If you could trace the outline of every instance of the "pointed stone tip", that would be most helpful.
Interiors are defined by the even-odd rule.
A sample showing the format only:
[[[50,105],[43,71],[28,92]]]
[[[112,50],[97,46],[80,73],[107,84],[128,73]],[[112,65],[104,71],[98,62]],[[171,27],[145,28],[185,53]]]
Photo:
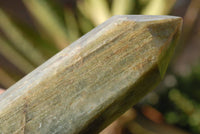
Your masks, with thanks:
[[[171,59],[175,49],[176,45],[175,41],[178,40],[181,31],[182,25],[182,18],[177,16],[161,15],[117,15],[112,17],[112,19],[116,22],[120,21],[121,22],[132,21],[137,24],[143,26],[148,29],[148,30],[152,36],[152,41],[159,50],[158,59],[158,66],[160,73],[161,78],[163,78],[167,69],[169,63]],[[173,42],[175,43],[170,43]]]
[[[131,20],[137,22],[143,22],[150,21],[163,20],[167,20],[171,19],[169,20],[173,19],[178,21],[182,21],[182,18],[177,16],[163,15],[116,15],[112,17],[115,18],[127,20]]]
[[[152,28],[150,24],[148,27],[152,30],[152,35],[154,35],[160,41],[162,40],[158,63],[158,67],[160,72],[161,78],[163,78],[166,72],[167,68],[174,53],[176,46],[177,43],[180,36],[180,35],[182,28],[182,23],[183,21],[181,17],[177,17],[171,16],[170,17],[165,20],[167,21],[162,21],[157,23],[156,26]]]

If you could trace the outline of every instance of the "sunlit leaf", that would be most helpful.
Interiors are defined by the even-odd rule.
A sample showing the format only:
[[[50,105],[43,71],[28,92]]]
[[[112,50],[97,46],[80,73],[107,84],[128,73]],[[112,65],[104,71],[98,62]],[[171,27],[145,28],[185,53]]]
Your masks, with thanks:
[[[0,10],[0,27],[6,35],[12,42],[18,50],[26,56],[32,62],[37,65],[39,65],[45,61],[44,57],[42,55],[38,50],[34,48],[32,42],[26,38],[22,32],[20,30],[13,22],[13,19],[12,22],[6,13],[3,12],[5,11]]]
[[[145,15],[163,15],[168,14],[176,1],[177,0],[151,0],[148,4],[142,11],[141,13]]]
[[[51,5],[50,1],[46,0],[23,0],[23,1],[28,9],[32,14],[37,21],[39,25],[39,27],[44,29],[45,34],[49,35],[51,39],[53,39],[58,48],[61,49],[65,48],[69,43],[70,42],[67,36],[67,31],[65,26],[64,17],[59,17],[62,16],[57,11],[57,9],[52,7],[53,4]],[[61,13],[63,13],[62,11]]]
[[[77,19],[75,17],[74,12],[73,12],[69,9],[66,8],[64,14],[65,12],[65,18],[67,29],[68,34],[71,41],[73,41],[77,39],[79,38],[77,37],[80,37],[79,27],[78,26]]]
[[[130,10],[133,10],[134,5],[134,1],[132,0],[114,0],[112,4],[112,15],[119,15],[128,14],[132,11]]]
[[[28,73],[34,69],[34,66],[30,63],[21,55],[13,48],[3,39],[0,36],[0,53],[4,56],[17,67],[23,72],[26,73]]]

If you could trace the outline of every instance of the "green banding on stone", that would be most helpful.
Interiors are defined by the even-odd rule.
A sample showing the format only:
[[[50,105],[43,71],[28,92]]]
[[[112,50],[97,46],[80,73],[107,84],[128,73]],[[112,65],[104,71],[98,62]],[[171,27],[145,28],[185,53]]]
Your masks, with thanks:
[[[126,15],[124,16],[115,16],[94,29],[57,54],[11,87],[6,92],[0,96],[0,132],[5,134],[16,133],[36,133],[47,134],[51,133],[68,134],[75,134],[80,133],[89,134],[98,133],[120,115],[135,104],[149,92],[161,81],[161,77],[163,77],[170,59],[176,45],[169,43],[173,40],[176,40],[180,31],[182,20],[180,17],[168,16],[154,16],[132,15]]]

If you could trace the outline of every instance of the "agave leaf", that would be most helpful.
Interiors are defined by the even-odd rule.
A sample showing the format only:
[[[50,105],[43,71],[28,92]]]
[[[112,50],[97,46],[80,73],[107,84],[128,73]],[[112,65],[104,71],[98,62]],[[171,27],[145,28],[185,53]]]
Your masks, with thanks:
[[[111,16],[111,14],[109,10],[108,2],[105,0],[84,0],[86,1],[82,1],[78,3],[78,7],[80,10],[84,15],[89,17],[94,24],[96,26],[100,24],[106,20]]]
[[[150,2],[152,1],[150,0],[136,0],[139,1],[141,5],[145,6]]]
[[[28,73],[34,69],[34,66],[30,63],[21,55],[12,47],[2,38],[0,36],[0,53],[12,63],[22,71],[22,72],[27,73]]]
[[[12,47],[2,38],[0,36],[0,53],[12,63],[22,71],[22,72],[27,73],[28,73],[34,69],[35,67],[30,63]]]
[[[75,40],[80,36],[78,24],[74,14],[74,12],[73,12],[69,9],[66,8],[64,12],[65,14],[65,20],[67,28],[67,30],[70,40],[73,41]]]
[[[40,27],[42,27],[44,30],[45,34],[49,35],[54,41],[58,48],[61,49],[65,48],[69,43],[70,42],[67,36],[67,31],[65,26],[64,17],[62,18],[60,14],[57,11],[57,9],[55,9],[49,0],[23,0],[23,1],[28,9],[37,21]]]
[[[16,20],[15,23],[20,30],[25,34],[24,36],[33,43],[34,47],[41,51],[45,57],[45,59],[49,58],[50,57],[56,53],[58,52],[58,50],[53,42],[42,36],[40,36],[40,34],[33,28],[19,20]]]
[[[84,34],[91,30],[93,27],[94,29],[94,26],[90,20],[84,16],[79,12],[78,12],[77,16],[78,14],[78,19],[79,27],[82,33]]]
[[[90,11],[87,9],[85,8],[90,7],[88,2],[84,1],[77,1],[77,7],[79,11],[80,11],[82,15],[88,19],[90,19]]]
[[[133,10],[134,6],[134,1],[132,0],[113,0],[112,7],[112,15],[119,15],[128,14],[132,11],[130,10]]]
[[[169,14],[170,11],[176,1],[177,0],[166,0],[168,1],[164,0],[151,0],[146,7],[147,8],[145,8],[142,10],[142,14],[147,15],[162,15]]]
[[[13,23],[8,16],[4,11],[0,10],[0,27],[6,35],[12,42],[15,47],[29,59],[30,59],[30,61],[37,65],[39,65],[45,61],[45,60],[42,55],[38,50],[34,48],[32,42],[26,38],[17,26]]]

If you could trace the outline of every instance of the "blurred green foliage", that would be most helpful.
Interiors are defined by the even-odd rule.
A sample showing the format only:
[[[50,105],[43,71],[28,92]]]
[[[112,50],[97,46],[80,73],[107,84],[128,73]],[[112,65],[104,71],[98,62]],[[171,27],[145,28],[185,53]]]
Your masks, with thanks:
[[[189,75],[185,76],[180,76],[173,74],[172,74],[176,80],[176,84],[171,87],[163,87],[166,88],[164,93],[160,94],[160,99],[158,103],[157,105],[156,103],[156,108],[160,110],[165,116],[165,118],[168,123],[176,125],[183,128],[187,129],[195,134],[200,133],[200,82],[200,72],[199,68],[200,66],[198,63],[197,65],[193,67],[192,71]]]
[[[84,34],[114,15],[132,14],[161,15],[169,14],[174,5],[178,1],[174,0],[77,0],[75,7],[70,7],[54,0],[22,0],[33,22],[34,27],[4,10],[0,8],[0,32],[1,30],[0,39],[0,85],[4,88],[8,88],[18,80],[55,54],[60,50],[64,48]],[[164,114],[167,123],[174,124],[194,133],[200,133],[200,66],[198,63],[187,76],[181,76],[170,70],[171,74],[169,78],[168,86],[164,86],[162,93],[158,93],[160,100],[155,104],[152,105]],[[193,0],[193,5],[191,3],[186,14],[184,27],[185,31],[181,43],[184,44],[189,36],[193,25],[198,17],[199,9],[197,0]],[[190,15],[193,15],[192,20],[188,19]],[[195,6],[195,10],[191,6]]]

